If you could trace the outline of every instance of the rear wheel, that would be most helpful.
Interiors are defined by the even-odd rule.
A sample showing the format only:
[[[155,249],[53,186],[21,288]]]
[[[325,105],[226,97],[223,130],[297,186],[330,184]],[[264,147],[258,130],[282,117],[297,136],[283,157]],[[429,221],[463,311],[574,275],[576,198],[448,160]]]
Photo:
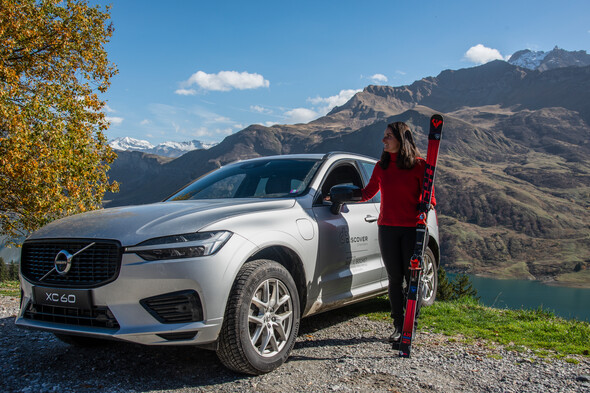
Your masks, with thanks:
[[[424,256],[424,269],[421,276],[421,287],[422,305],[427,306],[432,305],[435,301],[438,283],[437,265],[435,259],[434,254],[431,249],[427,246]]]
[[[280,366],[288,357],[295,342],[299,326],[300,312],[299,298],[296,286],[290,274],[282,265],[270,260],[256,260],[243,266],[238,274],[230,295],[219,340],[217,355],[225,366],[235,371],[255,375],[269,372]]]

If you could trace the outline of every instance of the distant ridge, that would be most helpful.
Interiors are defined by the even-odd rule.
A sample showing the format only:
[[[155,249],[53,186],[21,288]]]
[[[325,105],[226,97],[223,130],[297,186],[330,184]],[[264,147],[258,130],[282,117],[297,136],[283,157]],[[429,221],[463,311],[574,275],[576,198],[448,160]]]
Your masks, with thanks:
[[[122,151],[135,151],[144,153],[160,155],[165,157],[176,158],[190,151],[200,149],[208,149],[216,144],[205,144],[197,140],[194,140],[186,142],[174,142],[170,141],[161,143],[155,146],[148,141],[127,137],[120,137],[109,141],[109,145],[114,149]]]
[[[515,52],[508,61],[510,64],[533,70],[545,71],[553,69],[575,66],[576,67],[582,67],[590,65],[590,56],[587,52],[582,50],[578,51],[567,51],[556,46],[554,49],[548,52],[540,51],[523,50]]]

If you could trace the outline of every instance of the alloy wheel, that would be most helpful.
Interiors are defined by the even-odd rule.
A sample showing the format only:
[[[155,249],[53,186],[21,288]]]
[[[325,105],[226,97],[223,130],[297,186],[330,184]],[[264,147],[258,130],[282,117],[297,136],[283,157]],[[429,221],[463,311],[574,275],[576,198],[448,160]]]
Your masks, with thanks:
[[[251,344],[259,355],[266,357],[272,357],[282,350],[287,343],[293,324],[293,304],[291,296],[285,284],[279,280],[274,278],[263,281],[258,287],[254,293],[250,303],[250,311],[248,317],[248,325]]]

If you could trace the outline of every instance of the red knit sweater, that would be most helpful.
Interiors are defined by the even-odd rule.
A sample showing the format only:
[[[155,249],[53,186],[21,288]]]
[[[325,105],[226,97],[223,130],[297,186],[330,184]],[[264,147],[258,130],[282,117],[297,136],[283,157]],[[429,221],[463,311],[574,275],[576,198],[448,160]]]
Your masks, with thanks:
[[[380,212],[378,220],[378,225],[396,226],[405,227],[414,227],[418,221],[418,206],[422,190],[424,171],[426,163],[424,159],[418,158],[415,166],[410,170],[399,169],[396,165],[397,153],[392,153],[389,167],[384,171],[380,166],[378,162],[375,166],[370,181],[362,191],[362,201],[368,200],[375,196],[380,189],[381,197]],[[433,189],[431,201],[432,206],[436,204]]]

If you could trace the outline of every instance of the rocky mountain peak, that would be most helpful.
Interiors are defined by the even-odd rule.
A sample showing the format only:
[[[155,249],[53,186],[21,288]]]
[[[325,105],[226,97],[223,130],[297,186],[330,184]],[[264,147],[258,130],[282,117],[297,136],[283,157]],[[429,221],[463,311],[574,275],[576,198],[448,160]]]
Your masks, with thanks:
[[[546,52],[542,51],[522,50],[515,52],[508,61],[512,65],[533,70],[545,71],[553,69],[575,66],[576,67],[582,67],[590,65],[590,56],[585,50],[575,51],[568,51],[555,46],[552,51]]]

